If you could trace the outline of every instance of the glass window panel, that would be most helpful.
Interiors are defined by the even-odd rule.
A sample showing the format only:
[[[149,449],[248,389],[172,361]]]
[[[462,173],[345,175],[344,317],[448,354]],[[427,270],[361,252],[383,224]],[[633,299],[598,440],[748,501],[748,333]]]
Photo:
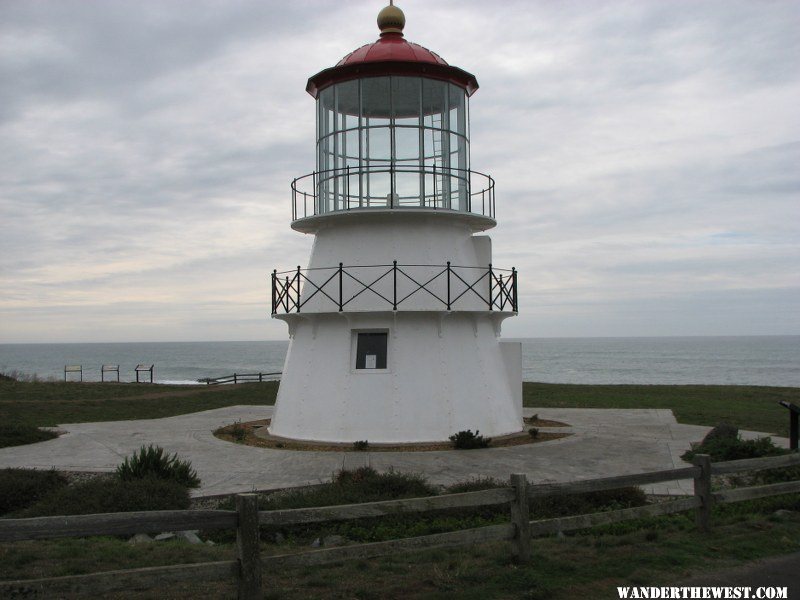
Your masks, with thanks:
[[[391,188],[391,179],[387,165],[385,172],[369,172],[365,178],[369,196],[368,201],[368,206],[387,206],[389,203],[389,196]]]
[[[356,355],[356,369],[387,369],[388,332],[361,332],[357,334]]]
[[[337,92],[337,111],[340,115],[339,120],[339,129],[348,129],[358,127],[359,106],[358,87],[358,80],[354,80],[335,85]]]
[[[392,101],[394,120],[395,125],[407,125],[416,126],[419,124],[420,112],[420,95],[421,79],[414,77],[392,77]]]
[[[361,179],[358,173],[349,176],[347,186],[348,184],[347,193],[347,207],[350,208],[356,207],[360,205],[360,181]]]
[[[389,125],[390,99],[390,79],[387,77],[374,77],[362,79],[362,113],[365,118],[369,120],[368,125]]]
[[[419,157],[419,128],[397,127],[395,130],[395,160],[402,161],[412,160],[417,161]]]
[[[443,113],[445,109],[446,91],[446,83],[439,81],[427,79],[422,79],[423,101],[423,110],[424,122],[426,126],[440,128],[442,127]]]
[[[426,128],[423,133],[424,141],[424,156],[426,165],[432,165],[435,161],[437,165],[441,166],[442,146],[442,136],[441,131]]]
[[[466,170],[466,139],[456,134],[451,134],[450,137],[451,167]]]
[[[330,133],[334,130],[333,111],[334,95],[334,88],[331,86],[322,91],[319,96],[319,100],[321,108],[320,115],[320,137],[321,137]]]
[[[450,130],[466,136],[465,94],[465,91],[456,85],[449,84],[449,108],[450,112],[449,125]]]
[[[404,205],[414,205],[416,206],[420,204],[420,177],[418,172],[405,172],[401,171],[395,173],[395,190],[399,204]]]
[[[350,164],[352,160],[358,165],[359,151],[359,139],[358,130],[348,130],[347,132],[340,134],[341,138],[341,143],[340,152],[349,159],[347,164]]]
[[[387,127],[380,127],[378,128],[370,128],[364,131],[367,135],[367,139],[369,146],[369,151],[368,155],[370,160],[389,161],[391,158],[390,129]]]

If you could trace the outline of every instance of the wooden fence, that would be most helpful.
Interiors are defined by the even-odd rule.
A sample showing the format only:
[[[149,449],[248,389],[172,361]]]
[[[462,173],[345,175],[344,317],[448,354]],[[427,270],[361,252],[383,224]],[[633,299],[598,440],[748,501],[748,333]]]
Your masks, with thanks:
[[[564,483],[529,485],[524,474],[513,474],[508,487],[466,493],[338,506],[266,511],[257,511],[257,494],[243,494],[236,496],[236,511],[210,510],[165,511],[11,519],[0,519],[0,542],[100,535],[127,535],[167,531],[235,529],[237,534],[237,560],[145,568],[30,580],[0,581],[0,597],[71,594],[93,595],[122,590],[146,589],[178,582],[205,582],[231,579],[236,582],[239,598],[262,598],[262,573],[268,574],[278,568],[300,565],[315,565],[351,559],[373,557],[403,551],[507,540],[519,561],[529,560],[532,537],[636,519],[694,510],[696,525],[704,531],[711,527],[710,513],[713,505],[800,492],[800,481],[795,481],[711,492],[711,476],[800,465],[800,453],[711,464],[708,455],[696,455],[693,466],[639,474]],[[308,552],[261,557],[259,553],[259,527],[346,520],[458,508],[476,507],[509,504],[511,522],[477,528],[403,539],[322,549]],[[694,495],[661,503],[625,509],[542,520],[531,520],[527,499],[544,496],[591,492],[669,481],[680,479],[694,479]]]
[[[262,373],[249,373],[245,374],[237,373],[232,374],[215,378],[207,378],[200,380],[208,385],[235,384],[253,382],[274,381],[274,378],[280,376],[283,372]]]

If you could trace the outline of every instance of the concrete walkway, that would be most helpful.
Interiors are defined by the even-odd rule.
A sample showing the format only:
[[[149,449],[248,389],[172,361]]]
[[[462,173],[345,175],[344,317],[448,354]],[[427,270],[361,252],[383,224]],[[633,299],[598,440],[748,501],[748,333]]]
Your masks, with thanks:
[[[313,452],[267,449],[238,445],[217,439],[212,432],[219,426],[271,417],[273,408],[269,406],[236,406],[167,418],[148,420],[69,424],[58,426],[66,433],[57,439],[30,445],[0,449],[0,468],[15,467],[85,471],[112,471],[122,460],[143,445],[156,444],[191,461],[203,481],[195,496],[282,488],[327,482],[338,469],[369,465],[377,469],[424,473],[433,484],[448,484],[480,476],[504,479],[512,473],[526,473],[532,482],[556,482],[595,478],[665,469],[686,465],[678,458],[694,442],[701,440],[709,427],[678,424],[670,410],[582,409],[525,409],[526,417],[538,412],[540,417],[569,423],[572,427],[552,429],[574,433],[566,438],[535,444],[482,450],[422,452]],[[691,480],[647,486],[646,491],[659,494],[692,492]],[[743,438],[767,435],[754,432],[742,432]],[[773,438],[778,444],[788,447],[787,438]]]

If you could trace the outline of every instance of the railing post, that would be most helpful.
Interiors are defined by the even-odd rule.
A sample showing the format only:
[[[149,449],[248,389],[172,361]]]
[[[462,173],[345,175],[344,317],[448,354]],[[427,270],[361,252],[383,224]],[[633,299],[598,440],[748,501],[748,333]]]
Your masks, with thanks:
[[[257,494],[249,493],[236,495],[236,509],[238,514],[237,531],[237,558],[239,563],[238,580],[238,599],[243,600],[262,600],[261,578],[260,543],[257,498]]]
[[[517,295],[517,273],[514,267],[512,267],[512,297],[513,303],[512,307],[514,312],[518,312]]]
[[[233,381],[235,385],[238,383],[237,380],[237,375],[235,372],[233,375]]]
[[[515,494],[511,502],[511,520],[515,527],[515,535],[513,541],[514,554],[519,562],[528,562],[530,558],[531,546],[531,537],[528,498],[528,482],[525,474],[512,474],[510,477],[510,482]]]
[[[343,264],[341,261],[339,264],[339,278],[338,276],[339,282],[339,312],[343,312]]]
[[[710,522],[712,502],[711,485],[711,463],[710,456],[705,454],[698,454],[693,457],[692,463],[696,466],[700,467],[701,471],[694,479],[694,496],[700,499],[701,503],[696,509],[695,516],[695,522],[698,529],[703,532],[710,531]]]
[[[271,290],[272,288],[271,297],[271,301],[272,299],[271,305],[272,307],[271,314],[276,314],[276,285],[277,271],[275,268],[272,273],[271,282]]]
[[[492,263],[489,263],[488,268],[489,280],[488,303],[488,310],[491,311],[493,310],[492,293],[494,279],[493,276],[493,272]]]
[[[447,260],[446,266],[447,276],[446,274],[447,286],[447,299],[446,306],[448,311],[451,310],[451,262]]]
[[[397,311],[397,260],[393,260],[393,310]]]
[[[297,289],[297,301],[296,312],[299,313],[301,305],[300,300],[300,294],[301,272],[301,268],[298,264],[296,273]]]
[[[291,298],[291,291],[288,274],[285,278],[285,286],[284,307],[287,314],[290,310],[289,306],[289,302]]]

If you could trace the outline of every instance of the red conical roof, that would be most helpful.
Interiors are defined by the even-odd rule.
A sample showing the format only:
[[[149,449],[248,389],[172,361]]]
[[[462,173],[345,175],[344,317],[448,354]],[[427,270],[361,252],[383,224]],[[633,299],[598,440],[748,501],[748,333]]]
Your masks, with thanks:
[[[358,48],[340,60],[336,66],[386,61],[394,61],[428,63],[449,66],[447,62],[437,54],[422,46],[405,40],[401,33],[390,33],[382,35],[377,41]]]
[[[477,80],[472,74],[448,64],[441,56],[422,46],[405,40],[402,30],[405,20],[400,11],[401,22],[390,22],[379,15],[379,26],[382,30],[381,37],[375,42],[362,46],[345,56],[333,67],[324,70],[309,78],[306,89],[315,99],[321,90],[333,84],[363,77],[390,75],[400,75],[419,76],[451,82],[465,89],[468,95],[472,95],[478,88]]]

